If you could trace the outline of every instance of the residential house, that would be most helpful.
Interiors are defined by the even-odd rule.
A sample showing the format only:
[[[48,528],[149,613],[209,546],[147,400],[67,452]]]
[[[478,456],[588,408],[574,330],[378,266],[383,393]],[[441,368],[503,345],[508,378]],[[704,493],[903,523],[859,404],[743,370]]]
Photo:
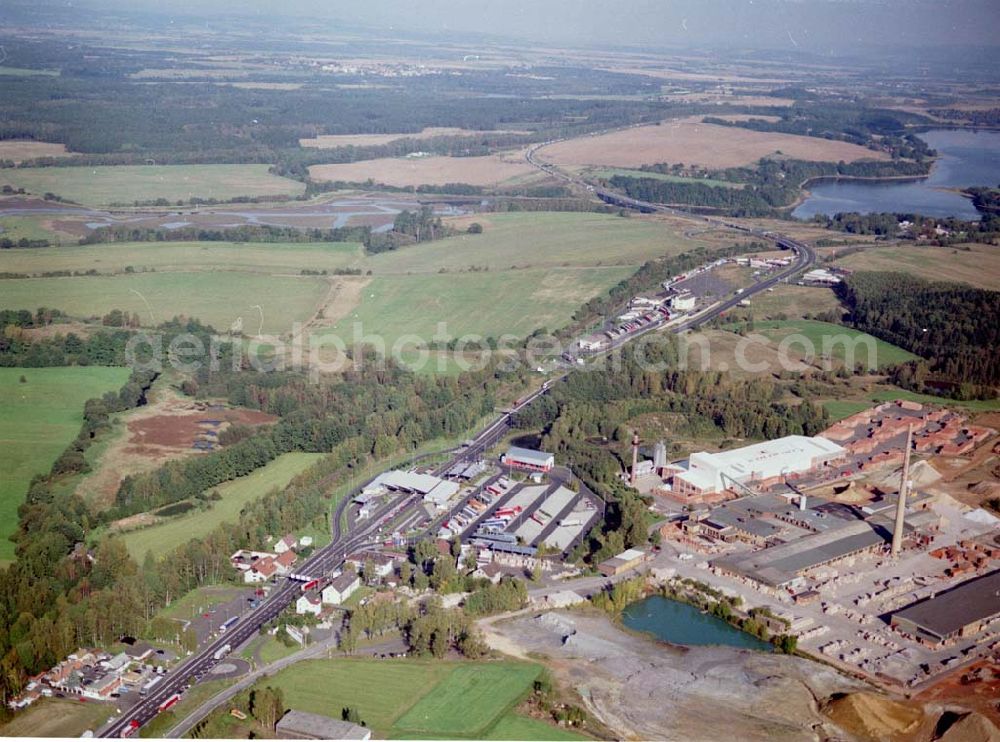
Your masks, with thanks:
[[[322,602],[328,604],[337,605],[341,604],[349,598],[360,586],[360,578],[354,571],[348,570],[333,579],[322,591]]]
[[[274,558],[268,557],[256,561],[251,568],[244,572],[244,582],[247,584],[256,584],[265,582],[278,573],[278,567]]]
[[[296,602],[296,613],[301,615],[308,614],[319,615],[322,610],[322,600],[314,593],[307,593],[300,596]]]
[[[366,562],[370,562],[374,568],[374,574],[381,578],[387,577],[393,573],[394,567],[394,560],[390,555],[378,552],[370,551],[366,551],[353,554],[347,557],[346,564],[354,568],[355,570],[360,571]]]
[[[293,565],[297,562],[298,558],[295,552],[291,550],[287,550],[278,555],[274,560],[274,562],[277,572],[282,575],[285,575],[291,572]]]
[[[298,541],[295,536],[291,534],[287,534],[275,544],[274,551],[279,555],[287,551],[295,549],[298,545]]]

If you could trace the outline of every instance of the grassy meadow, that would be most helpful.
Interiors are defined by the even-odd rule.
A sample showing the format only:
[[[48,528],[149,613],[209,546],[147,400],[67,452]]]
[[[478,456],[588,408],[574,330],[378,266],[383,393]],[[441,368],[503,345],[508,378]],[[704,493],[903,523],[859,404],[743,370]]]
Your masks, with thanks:
[[[286,705],[300,710],[336,716],[344,706],[354,707],[376,736],[405,739],[481,738],[486,739],[580,739],[555,727],[515,715],[511,710],[529,692],[541,666],[513,661],[476,663],[433,660],[368,660],[348,659],[303,661],[269,678],[265,684],[282,688]]]
[[[359,243],[241,243],[196,241],[168,243],[151,242],[80,245],[5,251],[0,257],[0,265],[5,273],[39,274],[59,270],[82,272],[93,270],[101,274],[122,274],[129,268],[135,271],[180,272],[234,272],[287,274],[298,275],[303,269],[332,271],[359,263],[363,249]]]
[[[444,338],[460,337],[469,334],[498,337],[504,334],[525,337],[539,327],[555,329],[566,324],[579,306],[628,276],[632,271],[627,268],[568,268],[553,270],[523,270],[491,273],[436,274],[376,277],[364,288],[359,306],[336,323],[330,331],[353,345],[353,323],[360,323],[366,337],[382,337],[388,350],[403,336],[414,335],[425,341],[433,340],[439,322],[446,323]]]
[[[825,341],[829,340],[831,344],[830,351],[833,358],[844,361],[846,350],[854,348],[854,361],[869,366],[868,343],[872,343],[876,357],[870,361],[875,368],[882,368],[918,358],[910,352],[861,332],[839,325],[811,320],[785,320],[775,321],[754,322],[754,332],[759,333],[778,343],[793,335],[800,335],[810,343],[817,357],[823,356]],[[797,342],[790,347],[798,353],[803,350],[803,343]],[[846,338],[850,345],[842,340]]]
[[[305,184],[268,173],[268,164],[245,164],[231,165],[211,164],[207,165],[156,165],[30,168],[6,169],[0,172],[0,185],[10,185],[36,195],[51,193],[73,202],[89,206],[105,206],[163,199],[173,202],[195,198],[229,200],[237,197],[282,196],[297,196],[304,192]]]
[[[83,404],[89,399],[123,386],[130,372],[126,368],[72,367],[68,368],[0,368],[0,488],[0,561],[13,558],[15,545],[6,539],[16,529],[18,508],[34,475],[48,472],[52,464],[78,433],[83,420]]]
[[[925,245],[903,244],[869,248],[837,260],[835,265],[856,270],[887,271],[902,272],[933,281],[948,281],[963,282],[977,287],[995,290],[1000,283],[1000,253],[995,246],[976,244],[966,245],[959,247],[940,247]]]
[[[4,724],[0,725],[0,736],[8,737],[59,738],[78,738],[86,731],[95,731],[111,717],[113,709],[107,704],[68,699],[46,698],[36,702]]]
[[[568,212],[476,214],[452,221],[463,229],[475,221],[484,226],[484,233],[476,235],[462,234],[449,238],[374,256],[362,267],[371,268],[375,274],[468,270],[473,267],[499,271],[520,267],[605,266],[619,265],[640,266],[649,259],[684,252],[703,244],[699,239],[687,239],[662,221],[634,216],[626,218],[612,215]]]
[[[213,488],[222,496],[222,500],[211,502],[211,508],[206,511],[193,510],[183,515],[172,517],[152,526],[124,534],[123,538],[131,555],[140,563],[150,549],[155,555],[162,555],[190,540],[205,536],[223,522],[236,522],[244,506],[274,489],[286,487],[292,479],[322,458],[324,454],[294,452],[284,454],[265,466],[247,475]]]
[[[237,318],[242,317],[246,334],[256,334],[263,313],[262,331],[266,334],[281,334],[290,332],[293,321],[305,321],[312,315],[329,289],[327,282],[321,278],[243,273],[197,272],[157,272],[153,273],[93,277],[10,279],[0,281],[0,309],[34,309],[40,306],[56,307],[76,317],[100,316],[114,308],[137,313],[144,326],[157,325],[179,315],[196,318],[220,331],[226,331]]]

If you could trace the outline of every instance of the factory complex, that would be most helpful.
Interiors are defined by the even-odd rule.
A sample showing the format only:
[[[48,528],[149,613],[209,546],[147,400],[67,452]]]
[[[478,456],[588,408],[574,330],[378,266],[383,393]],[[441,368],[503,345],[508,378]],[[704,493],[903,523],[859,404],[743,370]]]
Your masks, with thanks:
[[[745,490],[751,485],[758,488],[765,488],[797,475],[818,472],[832,463],[845,460],[847,452],[843,447],[820,436],[811,437],[792,435],[778,439],[719,453],[698,452],[691,455],[686,465],[674,470],[669,487],[670,492],[685,500],[698,499],[728,490],[738,491]]]

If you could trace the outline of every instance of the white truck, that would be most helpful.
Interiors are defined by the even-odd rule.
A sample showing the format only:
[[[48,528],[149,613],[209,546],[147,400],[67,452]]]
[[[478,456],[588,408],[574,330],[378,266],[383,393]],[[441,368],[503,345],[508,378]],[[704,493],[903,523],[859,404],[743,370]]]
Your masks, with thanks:
[[[219,660],[226,656],[231,650],[231,644],[226,644],[215,652],[213,656],[215,660]]]

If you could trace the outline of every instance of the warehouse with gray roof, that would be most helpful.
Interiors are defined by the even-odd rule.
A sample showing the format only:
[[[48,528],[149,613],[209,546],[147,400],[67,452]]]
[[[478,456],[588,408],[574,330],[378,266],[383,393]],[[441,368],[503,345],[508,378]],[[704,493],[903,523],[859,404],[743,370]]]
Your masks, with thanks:
[[[934,645],[978,634],[990,623],[1000,620],[1000,569],[965,582],[958,586],[895,612],[891,617],[891,625],[898,630]]]
[[[712,560],[711,565],[719,570],[747,578],[764,585],[777,588],[787,586],[796,581],[806,571],[880,548],[885,544],[889,536],[885,530],[874,528],[868,522],[860,521],[843,521],[843,525],[793,541],[750,553],[724,557]]]

